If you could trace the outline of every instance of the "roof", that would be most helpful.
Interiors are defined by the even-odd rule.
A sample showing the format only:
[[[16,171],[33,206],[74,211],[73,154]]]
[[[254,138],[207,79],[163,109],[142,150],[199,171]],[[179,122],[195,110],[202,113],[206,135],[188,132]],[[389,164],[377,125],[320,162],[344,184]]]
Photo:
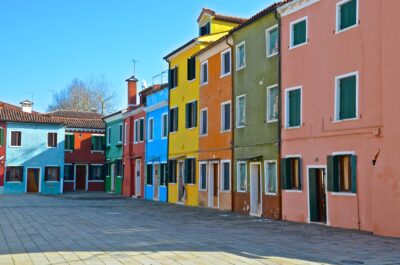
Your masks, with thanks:
[[[139,94],[142,95],[142,94],[149,95],[159,91],[167,87],[168,87],[168,83],[163,83],[165,84],[156,84],[152,86],[148,87],[141,91],[140,92]]]
[[[52,112],[46,113],[46,115],[51,116],[62,117],[73,118],[92,119],[98,119],[103,117],[103,115],[96,112],[83,111],[65,110],[58,110]]]
[[[3,108],[10,109],[18,111],[22,111],[21,107],[17,106],[4,102],[0,101],[0,108]],[[32,111],[32,113],[39,114],[38,112]]]
[[[64,122],[60,120],[57,120],[51,117],[44,115],[36,113],[31,113],[25,112],[19,109],[19,110],[11,108],[8,108],[0,107],[0,120],[8,122],[32,123],[49,124],[64,124]]]
[[[237,17],[233,16],[230,16],[219,14],[212,10],[207,8],[203,8],[197,20],[198,23],[204,14],[208,14],[215,17],[214,18],[214,19],[234,23],[242,23],[247,20],[244,18]]]
[[[103,115],[94,112],[78,111],[64,110],[60,110],[48,113],[45,115],[59,122],[66,124],[67,128],[72,128],[93,129],[105,129],[105,124],[102,119]]]
[[[189,46],[197,41],[197,38],[195,38],[191,40],[178,48],[166,55],[163,59],[166,60],[171,56],[180,51]]]
[[[108,118],[122,113],[123,111],[124,110],[120,110],[116,112],[115,112],[103,117],[102,119],[104,120]]]
[[[201,54],[209,50],[213,47],[217,46],[220,43],[227,39],[232,35],[230,34],[229,34],[222,36],[222,37],[215,41],[210,44],[199,51],[192,56],[196,57]]]

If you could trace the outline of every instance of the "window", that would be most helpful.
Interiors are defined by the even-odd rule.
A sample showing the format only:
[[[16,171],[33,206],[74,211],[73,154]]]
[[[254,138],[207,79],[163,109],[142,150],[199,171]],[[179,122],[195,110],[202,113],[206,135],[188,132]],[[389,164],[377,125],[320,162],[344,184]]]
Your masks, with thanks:
[[[20,147],[23,145],[21,144],[22,132],[20,131],[11,131],[11,142],[10,146],[13,147]]]
[[[57,133],[48,133],[47,146],[49,148],[56,148],[57,146]]]
[[[200,112],[200,135],[207,135],[208,131],[208,110],[206,109],[202,109]]]
[[[228,75],[231,73],[231,51],[230,49],[221,53],[221,77]]]
[[[224,191],[230,191],[230,187],[231,165],[230,167],[231,163],[230,161],[222,161],[221,164],[221,182],[222,180],[221,186],[221,190]]]
[[[170,122],[169,124],[170,132],[174,132],[178,131],[178,107],[177,107],[170,109]]]
[[[184,167],[185,171],[185,179],[186,179],[185,183],[190,184],[195,184],[196,182],[196,177],[195,162],[196,162],[195,158],[187,158],[189,159],[185,159],[185,163]]]
[[[138,143],[139,137],[139,120],[134,120],[134,143]]]
[[[166,113],[162,114],[161,128],[162,132],[161,131],[162,138],[167,138],[168,136],[168,115],[169,114]]]
[[[339,32],[353,27],[357,25],[358,23],[358,0],[346,0],[339,2],[337,5],[337,16],[336,20],[337,26],[337,31]]]
[[[279,38],[278,27],[277,25],[267,29],[266,34],[267,52],[267,57],[270,57],[275,55],[278,54],[279,50],[279,44],[278,42]]]
[[[187,103],[186,106],[186,128],[193,128],[197,126],[197,101],[192,101],[194,102]]]
[[[119,144],[122,143],[123,137],[123,125],[121,124],[119,124],[118,129],[119,127],[118,142]]]
[[[236,102],[236,124],[237,128],[240,128],[245,127],[246,123],[246,100],[245,95],[240,95],[242,96],[238,96]]]
[[[146,184],[148,185],[152,185],[153,183],[153,164],[147,164],[146,170],[147,168],[146,175]]]
[[[103,145],[104,137],[102,136],[96,135],[92,135],[91,139],[92,141],[92,151],[103,151]]]
[[[167,183],[167,164],[165,163],[161,163],[160,166],[161,173],[160,174],[160,184],[161,186],[165,186]]]
[[[191,57],[187,59],[187,70],[188,68],[187,76],[187,80],[190,81],[195,79],[196,77],[196,59],[195,57]]]
[[[286,117],[285,115],[286,121],[286,128],[296,127],[300,127],[301,125],[301,88],[296,88],[294,89],[287,89],[286,92],[286,113],[285,111]]]
[[[199,164],[200,170],[200,185],[199,189],[203,191],[206,191],[207,189],[207,162],[200,162]]]
[[[124,125],[124,144],[127,145],[128,141],[128,125],[126,122]]]
[[[54,182],[60,181],[60,167],[52,167],[48,166],[50,167],[45,167],[45,181],[56,181]]]
[[[282,159],[282,166],[281,170],[282,178],[282,185],[283,189],[290,190],[300,190],[302,189],[301,184],[301,159],[298,157],[295,157],[291,158],[286,158]]]
[[[278,86],[267,87],[267,122],[275,122],[278,120],[278,116],[279,108],[278,109],[279,103],[279,91]]]
[[[9,182],[22,182],[23,180],[23,167],[15,166],[10,166],[6,167],[6,181]]]
[[[74,181],[74,166],[72,165],[65,165],[64,168],[64,181]]]
[[[113,175],[118,176],[123,176],[124,174],[124,168],[123,163],[121,159],[119,159],[115,161],[115,174]]]
[[[266,186],[265,188],[266,194],[275,195],[277,194],[277,162],[275,161],[265,161],[264,163],[266,180],[265,184]]]
[[[231,129],[231,102],[221,103],[221,131],[223,132],[232,130]]]
[[[107,130],[107,145],[110,146],[111,144],[111,127],[108,127]]]
[[[169,182],[172,183],[176,183],[177,181],[177,161],[175,160],[169,160],[168,163],[168,170]]]
[[[290,47],[293,48],[301,45],[307,43],[307,33],[308,35],[307,28],[307,17],[305,17],[290,24],[291,29],[290,32],[291,32],[290,37]]]
[[[236,69],[239,70],[245,67],[246,66],[245,49],[245,42],[242,42],[236,46]]]
[[[247,190],[247,163],[245,162],[238,162],[237,165],[237,191],[240,192],[246,192]]]
[[[202,36],[210,34],[211,32],[210,22],[207,22],[207,23],[200,27],[199,31],[199,35]]]
[[[353,119],[357,118],[357,113],[358,105],[357,107],[358,80],[358,76],[357,78],[358,73],[353,73],[339,77],[336,77],[336,103],[335,120],[340,120]]]
[[[139,127],[140,125],[139,134],[139,142],[143,142],[144,140],[144,118],[140,118],[139,121]]]
[[[154,139],[154,118],[150,118],[148,122],[148,139],[149,141],[153,141]]]
[[[172,89],[178,86],[178,68],[176,65],[175,67],[169,70],[169,79],[170,89]]]
[[[4,141],[5,143],[4,139],[4,135],[5,137],[4,132],[4,128],[2,127],[0,127],[0,146],[4,146]]]
[[[327,161],[328,159],[328,191],[335,192],[347,192],[356,193],[356,181],[357,161],[357,157],[352,154],[345,154],[341,155],[328,156]]]
[[[74,144],[75,140],[73,139],[75,139],[74,134],[66,134],[65,137],[65,150],[71,151],[74,150]]]
[[[208,61],[206,61],[201,64],[200,73],[200,84],[203,85],[207,84],[208,82]]]
[[[103,166],[104,165],[91,165],[90,168],[89,180],[92,181],[104,181]]]

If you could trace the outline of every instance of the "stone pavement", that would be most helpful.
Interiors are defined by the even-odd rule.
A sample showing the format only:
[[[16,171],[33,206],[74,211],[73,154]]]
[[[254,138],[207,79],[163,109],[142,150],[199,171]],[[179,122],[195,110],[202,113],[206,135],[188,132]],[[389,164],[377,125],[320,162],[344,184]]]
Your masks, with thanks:
[[[370,234],[321,226],[272,221],[209,209],[197,208],[131,199],[67,195],[56,197],[33,195],[0,195],[0,264],[157,264],[400,264],[400,240],[374,236]]]

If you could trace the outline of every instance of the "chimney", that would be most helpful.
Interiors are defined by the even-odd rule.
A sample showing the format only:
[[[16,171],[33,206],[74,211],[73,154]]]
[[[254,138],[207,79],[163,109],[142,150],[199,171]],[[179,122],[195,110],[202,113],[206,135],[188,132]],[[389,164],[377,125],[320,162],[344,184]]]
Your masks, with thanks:
[[[33,104],[34,103],[28,100],[23,100],[25,101],[20,102],[21,106],[21,108],[23,112],[32,113]]]
[[[137,80],[134,75],[126,80],[128,87],[128,108],[132,106],[138,105],[137,104],[137,84],[138,80]]]

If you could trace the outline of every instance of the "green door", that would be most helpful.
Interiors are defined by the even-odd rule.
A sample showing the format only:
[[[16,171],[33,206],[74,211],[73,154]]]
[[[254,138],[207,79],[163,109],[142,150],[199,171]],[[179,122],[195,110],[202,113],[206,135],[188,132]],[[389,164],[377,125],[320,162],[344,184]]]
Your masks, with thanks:
[[[309,199],[310,217],[310,221],[313,222],[318,222],[318,207],[317,188],[317,174],[316,169],[309,169]]]

